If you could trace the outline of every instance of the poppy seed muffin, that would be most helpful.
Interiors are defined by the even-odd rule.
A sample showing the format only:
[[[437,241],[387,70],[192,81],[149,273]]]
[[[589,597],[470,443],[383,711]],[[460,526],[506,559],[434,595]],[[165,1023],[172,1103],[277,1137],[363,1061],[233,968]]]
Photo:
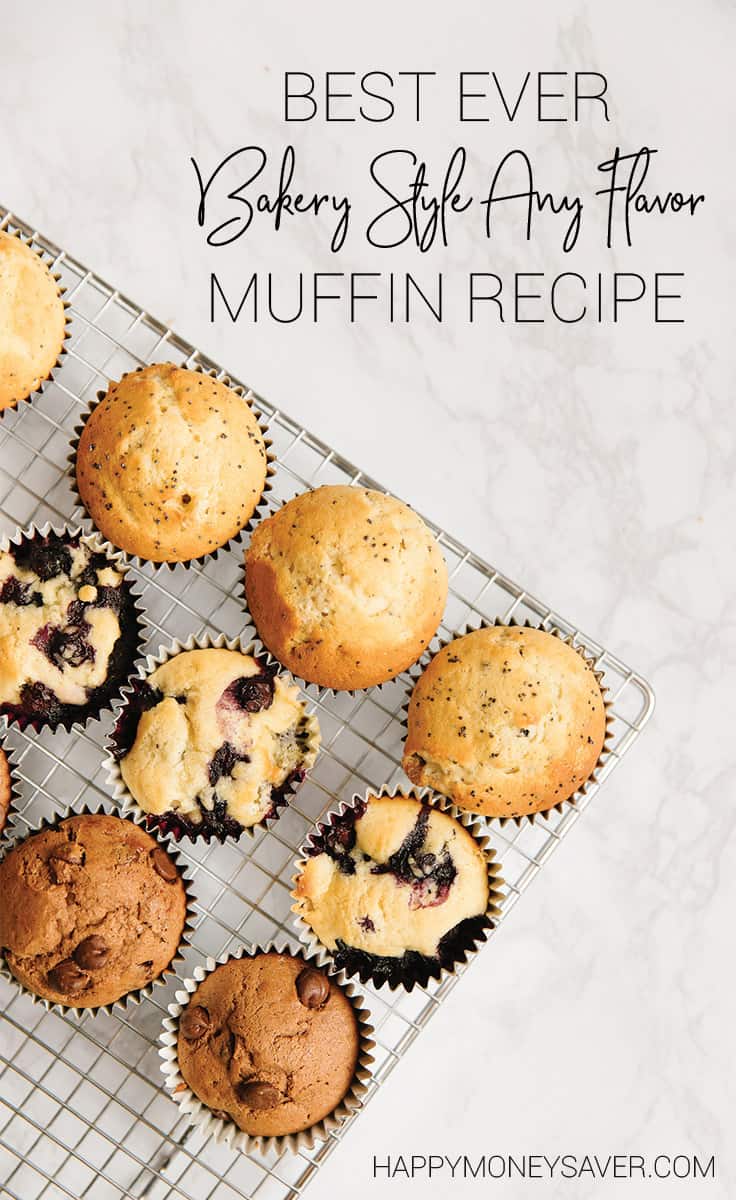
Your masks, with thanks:
[[[65,336],[65,311],[58,284],[41,258],[27,243],[5,231],[0,231],[0,411],[16,405],[37,390],[49,375],[61,352]]]
[[[261,640],[278,660],[303,679],[333,689],[358,689],[376,685],[393,678],[422,655],[440,623],[447,595],[447,570],[440,548],[420,518],[401,501],[373,490],[339,485],[323,487],[298,495],[255,529],[246,556],[246,598]]]
[[[105,814],[81,814],[32,835],[10,850],[0,865],[0,941],[10,971],[26,988],[42,998],[67,1006],[90,1008],[111,1004],[128,993],[143,988],[167,969],[178,950],[186,918],[185,888],[174,861],[149,833],[126,820]]]
[[[23,725],[68,725],[97,715],[116,695],[133,668],[138,645],[139,625],[134,599],[127,580],[114,561],[79,536],[54,533],[32,533],[0,552],[0,712]]]
[[[460,806],[489,816],[512,817],[542,812],[571,797],[592,774],[602,751],[606,730],[606,713],[601,689],[593,669],[580,654],[557,636],[535,628],[495,626],[474,631],[454,640],[435,656],[417,682],[409,704],[403,768],[413,783],[429,786],[453,799]]]
[[[179,652],[134,686],[133,693],[122,710],[113,740],[122,778],[135,802],[164,828],[195,836],[238,837],[243,830],[275,814],[287,791],[315,761],[318,744],[318,727],[315,719],[306,715],[296,686],[286,677],[263,667],[250,655],[224,648],[206,648]]]
[[[177,1053],[180,1072],[192,1092],[221,1119],[229,1120],[253,1137],[283,1136],[306,1130],[333,1112],[349,1091],[355,1075],[359,1049],[359,1025],[349,997],[322,970],[286,953],[265,952],[226,962],[207,975],[191,997],[179,1020]]]
[[[363,979],[408,983],[439,975],[440,968],[458,960],[458,951],[468,948],[490,921],[486,915],[489,903],[488,863],[480,846],[457,819],[415,797],[400,795],[361,798],[314,834],[295,887],[295,910],[333,956],[336,965],[351,974],[357,971]]]
[[[256,418],[245,398],[209,375],[168,364],[155,364],[128,374],[110,386],[105,396],[88,415],[80,437],[76,457],[76,479],[79,496],[97,528],[120,550],[157,563],[186,561],[215,551],[246,526],[262,496],[267,476],[266,446]]]

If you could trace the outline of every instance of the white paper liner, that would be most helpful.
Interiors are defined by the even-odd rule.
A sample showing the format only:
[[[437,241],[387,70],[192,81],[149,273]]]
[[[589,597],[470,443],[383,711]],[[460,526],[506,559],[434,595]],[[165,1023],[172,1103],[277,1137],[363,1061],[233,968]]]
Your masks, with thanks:
[[[272,451],[272,440],[269,436],[269,427],[257,404],[257,398],[252,391],[234,383],[227,374],[197,364],[183,369],[206,375],[217,380],[243,399],[254,415],[263,438],[266,455],[266,475],[261,495],[250,517],[240,530],[220,546],[204,554],[184,560],[173,561],[148,559],[116,547],[127,563],[139,569],[148,563],[157,568],[165,567],[173,571],[178,565],[186,568],[195,563],[202,567],[208,560],[216,560],[221,552],[242,547],[244,543],[244,536],[251,531],[261,518],[268,505],[267,495],[272,489],[271,479],[275,473],[277,460]],[[101,389],[88,406],[84,418],[74,429],[70,453],[67,458],[68,466],[67,472],[76,503],[74,517],[87,529],[99,532],[85,506],[78,489],[76,475],[76,458],[80,439],[87,419],[108,393]],[[127,374],[141,372],[146,367],[142,366]]]
[[[37,733],[42,729],[83,732],[92,721],[98,720],[106,712],[115,712],[122,702],[122,698],[127,681],[133,676],[141,660],[142,650],[147,638],[148,623],[141,600],[142,590],[140,582],[131,574],[121,553],[117,551],[95,531],[87,533],[78,525],[66,523],[58,526],[47,522],[40,526],[31,524],[22,529],[18,528],[12,536],[0,535],[0,552],[6,552],[11,546],[19,546],[24,542],[38,537],[43,538],[52,533],[61,538],[78,539],[95,553],[103,554],[113,568],[121,574],[126,589],[132,600],[136,627],[135,652],[131,657],[128,669],[121,678],[116,692],[82,719],[73,717],[62,720],[55,724],[35,718],[25,719],[16,715],[0,714],[0,730],[16,727],[22,731],[32,729]]]
[[[349,978],[358,976],[363,984],[370,982],[377,989],[387,984],[391,992],[402,986],[410,992],[415,985],[425,989],[430,980],[438,981],[457,972],[458,966],[466,963],[488,939],[501,916],[502,888],[504,881],[501,875],[502,868],[476,814],[461,809],[445,797],[429,789],[396,784],[390,788],[367,788],[362,795],[356,793],[350,801],[341,801],[338,807],[329,811],[316,824],[299,852],[292,881],[294,886],[291,895],[295,902],[292,906],[299,939],[321,963],[334,962],[334,953],[321,942],[303,915],[301,902],[296,892],[296,885],[308,859],[314,836],[322,833],[333,821],[355,807],[356,803],[375,798],[400,796],[419,801],[453,818],[470,834],[481,850],[487,867],[488,889],[488,902],[485,912],[487,925],[470,938],[451,964],[439,964],[436,973],[427,970],[426,976],[392,980],[374,977],[371,973],[343,969]]]
[[[255,639],[245,642],[242,637],[230,640],[223,634],[213,637],[207,634],[191,635],[186,640],[174,639],[155,654],[147,654],[137,665],[136,681],[145,681],[160,666],[180,653],[198,649],[223,648],[259,659],[265,665],[270,665]],[[114,731],[105,744],[106,756],[104,761],[112,797],[122,809],[147,822],[147,827],[153,827],[165,814],[151,814],[142,809],[126,785],[120,769],[120,762],[115,756],[116,741]],[[292,780],[277,791],[281,793],[276,802],[276,811],[250,826],[244,826],[239,836],[253,837],[257,831],[270,828],[278,819],[283,809],[288,805],[289,797],[297,792],[305,780]],[[316,760],[321,740],[319,725],[315,715],[303,711],[304,727],[306,736],[305,759],[303,769],[305,776]],[[122,701],[116,712],[116,725],[134,694],[134,687],[130,684],[124,689]],[[214,835],[208,836],[189,833],[183,826],[179,838],[186,837],[193,842],[202,839],[210,842]],[[292,678],[281,668],[278,673],[288,681]]]
[[[600,754],[592,772],[571,796],[557,802],[546,809],[529,814],[501,816],[481,813],[476,810],[470,810],[476,817],[485,821],[496,821],[502,826],[512,820],[518,827],[525,823],[534,824],[539,817],[548,820],[553,812],[562,813],[566,806],[576,809],[579,801],[593,785],[599,783],[599,775],[611,753],[609,743],[612,736],[612,703],[608,697],[608,690],[603,683],[603,672],[596,667],[596,659],[582,646],[576,643],[572,635],[565,635],[554,626],[547,628],[544,623],[537,623],[527,620],[521,622],[512,617],[507,622],[496,616],[495,620],[482,618],[477,625],[468,623],[461,630],[448,637],[437,637],[438,647],[426,656],[410,670],[411,679],[407,692],[407,698],[401,710],[401,725],[408,732],[408,714],[412,693],[420,677],[438,653],[458,639],[480,629],[498,627],[535,629],[555,637],[572,648],[591,668],[600,688],[605,712],[605,732]]]
[[[94,1006],[65,1005],[39,996],[18,980],[11,970],[0,946],[0,976],[47,1011],[64,1014],[73,1013],[76,1017],[103,1012],[109,1015],[123,1012],[131,1005],[137,1005],[150,996],[156,987],[165,985],[176,972],[178,964],[184,961],[183,949],[190,944],[195,921],[194,905],[196,900],[192,887],[192,873],[180,855],[172,838],[148,829],[131,814],[110,813],[100,804],[96,806],[67,807],[61,814],[52,818],[43,818],[40,824],[26,830],[19,828],[21,816],[16,812],[0,834],[0,848],[3,858],[14,848],[36,834],[50,828],[56,828],[64,821],[72,817],[100,814],[127,821],[140,827],[167,852],[177,867],[185,889],[186,906],[185,919],[176,953],[162,973],[143,987],[132,991],[110,1004]]]
[[[325,1140],[361,1107],[371,1079],[372,1051],[375,1045],[369,1011],[364,1006],[364,998],[346,979],[345,975],[319,962],[318,957],[302,947],[294,948],[285,940],[269,941],[265,946],[241,946],[233,953],[221,955],[217,960],[208,956],[204,967],[196,967],[192,977],[183,980],[183,989],[175,993],[176,1002],[168,1006],[169,1017],[164,1019],[159,1041],[160,1045],[161,1069],[165,1077],[164,1086],[184,1114],[188,1115],[191,1124],[218,1141],[246,1153],[295,1152],[303,1148],[311,1150],[316,1142]],[[338,985],[351,1002],[358,1023],[359,1045],[356,1069],[351,1087],[333,1112],[306,1130],[281,1136],[251,1136],[233,1122],[216,1116],[194,1093],[186,1083],[179,1068],[177,1050],[179,1018],[199,985],[211,972],[230,960],[270,952],[286,954],[321,967],[332,981]]]
[[[62,365],[63,358],[67,353],[65,342],[71,337],[71,318],[69,314],[70,306],[69,302],[63,299],[67,289],[61,285],[61,274],[51,272],[50,267],[45,250],[33,244],[33,239],[23,234],[18,230],[11,230],[6,227],[0,227],[0,231],[16,238],[34,252],[48,268],[52,278],[57,285],[58,295],[62,300],[65,323],[61,346],[55,362],[39,386],[26,396],[20,398],[13,404],[0,409],[0,420],[7,413],[19,411],[20,405],[31,402],[35,396],[39,396],[44,390],[47,384],[53,380],[55,371]]]

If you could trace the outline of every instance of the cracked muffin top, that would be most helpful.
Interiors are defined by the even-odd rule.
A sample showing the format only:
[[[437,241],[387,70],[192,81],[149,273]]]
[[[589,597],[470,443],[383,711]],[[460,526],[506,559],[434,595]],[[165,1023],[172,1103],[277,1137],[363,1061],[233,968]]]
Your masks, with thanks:
[[[231,960],[217,967],[197,988],[179,1019],[178,1060],[182,1076],[196,1096],[221,1119],[230,1120],[251,1136],[282,1136],[308,1129],[334,1111],[351,1087],[359,1053],[359,1027],[350,999],[323,971],[290,954],[266,952]]]
[[[103,814],[85,814],[63,820],[58,826],[33,834],[9,851],[0,865],[0,939],[10,971],[23,985],[38,996],[63,1005],[90,1008],[111,1003],[155,980],[170,964],[179,947],[186,917],[185,887],[174,862],[152,836],[129,821]]]
[[[298,495],[254,530],[246,556],[246,593],[248,606],[262,640],[276,658],[302,679],[335,689],[359,689],[379,684],[396,676],[422,655],[440,623],[447,595],[447,570],[440,548],[421,519],[401,501],[376,491],[340,485],[326,486]]]
[[[96,715],[118,691],[133,667],[137,646],[138,622],[132,596],[124,576],[106,556],[78,537],[34,534],[0,552],[0,712],[24,723],[56,725]]]
[[[454,640],[434,657],[414,687],[409,706],[403,768],[415,784],[428,786],[452,798],[461,807],[491,816],[514,817],[545,811],[574,794],[593,772],[602,750],[607,725],[602,691],[592,668],[581,655],[555,635],[533,628],[496,626],[475,631]]]
[[[65,335],[65,311],[59,288],[47,266],[33,249],[19,238],[0,230],[0,410],[15,406],[40,387],[53,368],[61,352]]]
[[[122,712],[114,738],[122,777],[136,803],[147,813],[160,817],[192,835],[238,836],[241,830],[275,814],[280,792],[299,779],[313,763],[318,744],[316,719],[307,717],[296,686],[284,676],[263,668],[253,656],[222,647],[179,652],[136,685]]]
[[[152,562],[181,562],[213,552],[246,526],[262,496],[267,474],[266,448],[258,422],[248,402],[225,384],[205,374],[166,363],[148,366],[111,383],[105,396],[87,417],[76,454],[76,480],[80,498],[98,529],[118,548]]]
[[[444,947],[474,919],[484,920],[489,900],[488,868],[483,852],[471,834],[452,816],[408,795],[361,798],[313,835],[307,858],[295,885],[295,910],[335,956],[336,965],[353,971],[363,955],[376,960],[369,966],[380,971],[382,959],[396,959],[413,952],[427,958],[442,958]]]

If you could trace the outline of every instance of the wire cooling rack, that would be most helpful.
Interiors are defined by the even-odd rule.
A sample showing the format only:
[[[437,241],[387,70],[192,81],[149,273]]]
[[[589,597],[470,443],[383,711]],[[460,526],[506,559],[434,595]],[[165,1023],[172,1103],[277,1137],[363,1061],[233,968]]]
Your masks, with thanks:
[[[153,997],[121,1016],[64,1017],[46,1011],[0,980],[0,1195],[17,1200],[113,1200],[126,1197],[154,1200],[285,1200],[299,1196],[352,1122],[309,1152],[246,1156],[191,1128],[163,1089],[156,1040],[175,985],[156,988]],[[358,696],[308,690],[309,706],[318,713],[324,745],[311,776],[270,832],[234,844],[180,844],[192,870],[197,898],[195,931],[182,973],[241,943],[287,936],[295,944],[289,896],[293,860],[309,828],[322,813],[355,792],[401,780],[402,713],[408,677]],[[30,523],[69,521],[76,507],[65,471],[70,438],[83,408],[109,380],[144,363],[163,360],[221,368],[8,211],[0,207],[0,227],[32,236],[66,286],[73,324],[63,364],[41,395],[0,420],[0,508],[3,533]],[[599,777],[601,785],[637,737],[654,709],[653,693],[644,679],[562,617],[438,529],[434,530],[449,566],[451,590],[441,632],[449,634],[480,617],[543,621],[574,637],[595,655],[613,702],[612,748]],[[69,805],[108,801],[100,751],[110,724],[109,716],[83,733],[24,735],[12,729],[4,739],[18,757],[19,820],[33,826]],[[161,642],[206,631],[236,636],[243,631],[239,555],[229,551],[200,567],[137,571],[152,632],[147,649],[155,651]],[[260,397],[255,398],[269,423],[278,465],[269,499],[272,507],[307,487],[333,482],[381,486]],[[596,793],[595,786],[579,805],[532,824],[487,826],[505,880],[503,920]],[[376,1030],[376,1064],[370,1099],[461,976],[407,994],[364,990]]]

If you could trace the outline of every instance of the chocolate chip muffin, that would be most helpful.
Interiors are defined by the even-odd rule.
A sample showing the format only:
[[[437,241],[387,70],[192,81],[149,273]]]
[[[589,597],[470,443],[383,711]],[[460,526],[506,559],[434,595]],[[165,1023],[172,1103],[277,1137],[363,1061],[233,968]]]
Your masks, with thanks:
[[[79,537],[52,531],[46,534],[34,533],[0,551],[0,712],[23,725],[68,726],[98,714],[114,697],[133,668],[139,635],[139,621],[129,584],[110,558]]]
[[[338,985],[317,967],[305,964],[302,958],[283,953],[266,952],[225,962],[208,975],[194,993],[179,1019],[178,1056],[180,1072],[190,1089],[218,1117],[229,1120],[253,1137],[283,1136],[307,1130],[333,1112],[347,1094],[354,1079],[359,1051],[359,1026],[351,1002]]]
[[[167,363],[150,365],[111,384],[104,398],[90,413],[83,428],[76,453],[76,480],[79,496],[97,528],[119,549],[157,563],[187,561],[210,553],[223,546],[248,524],[263,494],[268,468],[265,442],[255,415],[245,398],[211,376]]]
[[[400,794],[395,796],[367,796],[333,817],[312,836],[295,888],[295,911],[331,953],[337,966],[367,981],[411,984],[439,976],[442,967],[452,965],[490,925],[488,864],[480,845],[456,818],[417,798]]]
[[[107,1005],[151,983],[170,966],[181,940],[186,917],[186,892],[175,862],[150,834],[129,821],[110,815],[87,813],[64,820],[29,837],[10,850],[0,865],[0,940],[10,972],[31,992],[49,1001],[72,1007],[91,1008]]]
[[[295,684],[246,653],[224,648],[206,648],[179,652],[134,686],[134,691],[122,711],[112,743],[122,779],[137,805],[165,828],[194,837],[238,837],[244,829],[275,815],[289,790],[299,782],[316,757],[319,735],[315,718],[307,716]]]
[[[41,257],[25,242],[15,235],[0,230],[0,411],[14,406],[31,395],[47,379],[61,352],[65,336],[65,312],[59,286]]]
[[[442,553],[427,527],[413,511],[393,497],[358,487],[326,486],[297,496],[255,529],[246,556],[246,593],[248,606],[262,641],[276,658],[302,679],[335,689],[359,689],[379,684],[396,676],[420,657],[439,625],[447,595],[447,572]]]
[[[6,754],[0,746],[0,830],[1,832],[7,822],[12,796],[12,786],[9,762]]]
[[[557,636],[535,628],[494,626],[457,638],[434,657],[417,682],[409,704],[403,768],[413,783],[429,786],[453,799],[459,806],[491,816],[518,817],[544,811],[571,797],[589,778],[599,759],[606,734],[606,713],[601,689],[592,667],[579,653]]]

